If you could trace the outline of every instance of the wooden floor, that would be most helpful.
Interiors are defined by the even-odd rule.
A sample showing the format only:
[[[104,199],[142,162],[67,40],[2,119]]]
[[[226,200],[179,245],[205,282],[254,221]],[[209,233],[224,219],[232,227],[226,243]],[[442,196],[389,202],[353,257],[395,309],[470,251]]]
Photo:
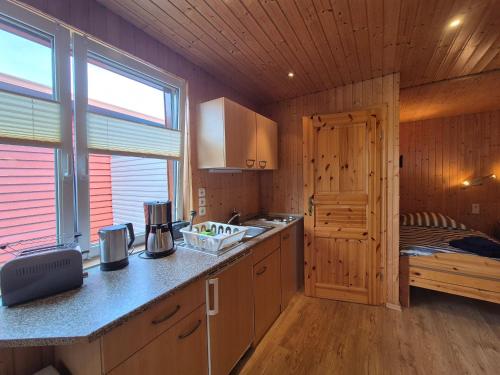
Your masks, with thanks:
[[[412,291],[412,307],[399,312],[384,308],[310,298],[298,293],[287,309],[280,317],[253,353],[249,354],[245,364],[238,370],[239,374],[424,374],[500,374],[500,305],[418,289]]]

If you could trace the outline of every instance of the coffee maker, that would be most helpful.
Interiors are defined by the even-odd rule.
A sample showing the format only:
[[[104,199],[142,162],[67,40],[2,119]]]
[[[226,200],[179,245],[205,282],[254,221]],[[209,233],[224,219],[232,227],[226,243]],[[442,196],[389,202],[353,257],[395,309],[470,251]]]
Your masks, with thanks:
[[[158,258],[169,255],[174,252],[174,243],[172,227],[172,205],[170,201],[155,201],[151,202],[144,202],[144,208],[146,228],[145,236],[146,256],[153,258]]]

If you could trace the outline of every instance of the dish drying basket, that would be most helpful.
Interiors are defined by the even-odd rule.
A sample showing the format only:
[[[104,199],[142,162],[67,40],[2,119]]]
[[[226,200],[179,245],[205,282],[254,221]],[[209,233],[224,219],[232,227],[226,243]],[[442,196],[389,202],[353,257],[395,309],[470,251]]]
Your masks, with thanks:
[[[242,240],[248,228],[247,227],[231,225],[217,222],[208,221],[194,225],[190,231],[188,226],[180,230],[183,235],[184,241],[187,245],[206,251],[215,253],[236,243]],[[216,234],[213,235],[203,234],[203,232],[209,231]]]

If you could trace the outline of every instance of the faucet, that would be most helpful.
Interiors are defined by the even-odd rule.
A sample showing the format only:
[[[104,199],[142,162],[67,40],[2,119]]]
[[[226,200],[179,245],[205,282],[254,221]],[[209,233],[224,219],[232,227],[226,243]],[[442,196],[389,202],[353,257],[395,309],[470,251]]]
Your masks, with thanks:
[[[232,215],[230,219],[226,223],[230,225],[233,221],[236,221],[235,225],[239,225],[239,219],[240,215],[241,217],[241,213],[237,211],[235,210],[237,209],[233,209],[233,212],[230,214]]]

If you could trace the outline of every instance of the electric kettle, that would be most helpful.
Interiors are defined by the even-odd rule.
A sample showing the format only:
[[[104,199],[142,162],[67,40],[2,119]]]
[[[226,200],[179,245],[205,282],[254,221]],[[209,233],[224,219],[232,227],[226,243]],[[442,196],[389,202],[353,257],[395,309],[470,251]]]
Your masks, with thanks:
[[[132,246],[135,239],[134,231],[132,223],[127,223],[103,227],[98,230],[100,251],[100,267],[102,271],[118,270],[128,265],[129,250]],[[129,242],[126,238],[129,237]]]

